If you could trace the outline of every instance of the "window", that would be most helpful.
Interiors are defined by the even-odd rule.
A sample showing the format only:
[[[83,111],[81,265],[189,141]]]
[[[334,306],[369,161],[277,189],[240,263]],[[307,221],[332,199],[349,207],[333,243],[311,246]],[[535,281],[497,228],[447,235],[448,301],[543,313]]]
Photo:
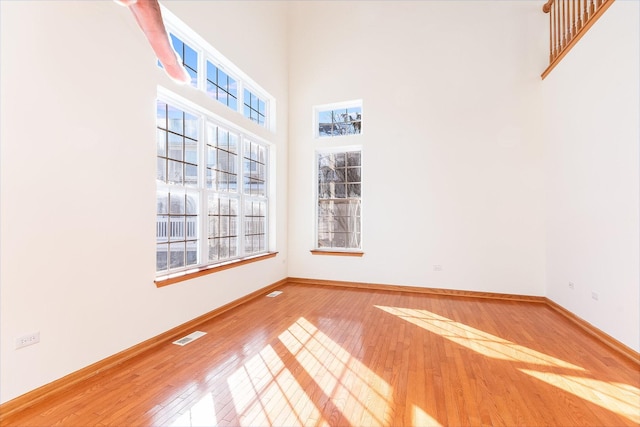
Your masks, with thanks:
[[[229,106],[232,110],[237,110],[237,100],[238,96],[237,91],[237,81],[231,77],[218,67],[217,67],[207,60],[207,84],[206,90],[209,95],[223,104]]]
[[[361,195],[362,189],[361,176],[362,158],[360,149],[317,152],[317,200],[317,240],[316,245],[317,249],[348,251],[361,251]]]
[[[244,116],[248,118],[262,126],[265,126],[266,105],[265,101],[261,99],[252,92],[245,88],[244,93]]]
[[[170,34],[173,47],[180,57],[184,66],[191,78],[191,85],[197,88],[198,84],[197,73],[198,75],[198,54],[195,50],[173,34]]]
[[[156,274],[160,276],[221,263],[263,253],[268,250],[268,146],[239,129],[219,123],[213,115],[192,111],[161,99],[157,103],[157,167]]]
[[[261,126],[275,131],[275,99],[264,90],[252,79],[214,48],[204,39],[192,30],[169,10],[161,5],[161,10],[172,45],[178,55],[191,78],[191,86],[223,104]]]
[[[316,132],[316,137],[331,137],[360,134],[362,131],[362,101],[351,102],[321,106],[315,108]]]

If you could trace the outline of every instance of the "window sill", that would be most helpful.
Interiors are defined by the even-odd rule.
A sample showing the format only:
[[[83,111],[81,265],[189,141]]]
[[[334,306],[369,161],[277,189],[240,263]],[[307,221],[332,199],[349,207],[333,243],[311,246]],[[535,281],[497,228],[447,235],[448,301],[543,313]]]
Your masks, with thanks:
[[[321,255],[338,256],[361,257],[365,254],[361,251],[335,251],[327,250],[315,249],[310,251],[312,255]]]
[[[275,257],[279,252],[270,252],[268,253],[259,255],[248,258],[239,259],[216,265],[203,267],[185,272],[178,273],[154,280],[157,287],[162,287],[210,274],[251,263]]]

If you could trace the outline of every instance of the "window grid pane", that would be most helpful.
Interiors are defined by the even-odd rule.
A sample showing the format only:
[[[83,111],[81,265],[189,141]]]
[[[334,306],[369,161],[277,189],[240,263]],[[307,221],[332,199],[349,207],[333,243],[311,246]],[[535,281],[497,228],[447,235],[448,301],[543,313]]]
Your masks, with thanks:
[[[237,82],[231,77],[207,60],[207,84],[206,90],[209,95],[223,104],[228,106],[234,110],[237,108]]]
[[[159,100],[157,106],[156,154],[158,167],[157,214],[156,226],[157,246],[156,272],[159,276],[203,265],[210,265],[267,251],[267,201],[266,196],[268,155],[266,146],[246,139],[239,134],[221,126],[205,122],[206,116],[196,116]],[[204,181],[199,181],[199,165],[203,154]],[[205,121],[203,138],[199,134],[199,125]],[[199,207],[202,203],[204,208],[201,217]],[[256,99],[257,108],[261,108]]]
[[[170,34],[171,41],[175,51],[179,56],[183,65],[191,78],[191,84],[193,87],[197,87],[198,60],[198,54],[195,50],[173,34]]]
[[[266,116],[266,102],[258,97],[253,93],[245,88],[244,93],[244,106],[243,110],[244,116],[257,123],[262,126],[266,126],[265,118]]]
[[[347,135],[360,134],[362,129],[362,106],[355,106],[353,107],[319,111],[317,116],[318,128],[318,137],[330,137]]]
[[[349,151],[351,152],[328,153],[318,153],[318,172],[318,230],[317,240],[318,248],[361,249],[361,156],[359,151]]]

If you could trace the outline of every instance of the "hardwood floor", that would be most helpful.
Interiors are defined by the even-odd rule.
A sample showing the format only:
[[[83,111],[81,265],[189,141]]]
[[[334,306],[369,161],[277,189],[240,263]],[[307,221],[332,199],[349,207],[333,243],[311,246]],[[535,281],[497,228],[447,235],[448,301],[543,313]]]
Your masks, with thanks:
[[[404,426],[637,426],[640,422],[640,376],[639,367],[594,339],[544,304],[307,285],[284,285],[280,297],[260,297],[219,316],[198,329],[208,334],[183,347],[169,343],[98,375],[56,397],[5,420],[6,426],[260,426],[264,425],[285,426]]]

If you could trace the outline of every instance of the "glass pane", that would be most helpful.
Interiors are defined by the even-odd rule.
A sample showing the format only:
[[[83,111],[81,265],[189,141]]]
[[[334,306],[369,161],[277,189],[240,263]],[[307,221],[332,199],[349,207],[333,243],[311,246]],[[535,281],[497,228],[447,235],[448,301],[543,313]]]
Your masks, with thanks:
[[[348,182],[353,183],[358,183],[362,180],[361,179],[360,173],[361,171],[360,167],[353,167],[347,169],[347,178]]]
[[[199,214],[199,195],[197,192],[189,191],[186,196],[186,207],[185,205],[186,214],[195,215]]]
[[[196,187],[198,183],[198,176],[197,178],[198,171],[198,167],[194,165],[189,164],[185,164],[185,182],[184,180],[185,185],[193,187]]]
[[[185,139],[185,161],[193,164],[197,164],[198,162],[198,147],[197,143],[196,143],[191,140],[187,139],[186,141]]]
[[[197,52],[188,45],[184,43],[184,56],[183,60],[184,64],[191,68],[197,71],[198,56]]]
[[[228,77],[226,73],[219,69],[218,72],[218,85],[223,91],[228,92]]]
[[[180,57],[182,58],[183,52],[183,45],[182,41],[173,34],[170,34],[171,41],[174,48]]]
[[[182,136],[170,133],[168,135],[168,157],[175,160],[183,160],[183,145],[184,139]]]
[[[167,135],[165,131],[158,129],[156,133],[157,137],[157,155],[160,156],[166,156],[166,152],[167,148],[166,146],[167,140]]]
[[[213,65],[210,61],[207,61],[207,71],[206,69],[207,76],[207,80],[214,84],[217,84],[217,67]]]
[[[231,96],[228,100],[228,106],[235,111],[236,109],[237,111],[237,98],[233,96]]]
[[[168,201],[169,199],[169,195],[167,192],[157,191],[157,197],[156,195],[157,205],[157,214],[168,214],[169,212],[169,205]]]
[[[207,167],[214,168],[217,166],[217,149],[210,146],[207,146]]]
[[[156,238],[157,242],[168,242],[169,219],[169,215],[157,215],[156,226]]]
[[[171,106],[168,106],[168,128],[172,131],[181,135],[183,134],[184,127],[183,124],[183,113],[182,111]]]
[[[168,264],[168,244],[158,244],[156,252],[156,270],[158,272],[167,270]]]
[[[233,98],[237,98],[238,93],[237,92],[237,82],[233,78],[229,77],[229,82],[228,91]]]
[[[335,167],[344,167],[346,163],[345,161],[346,155],[345,157],[345,153],[335,153],[334,155],[333,153],[335,163]]]
[[[169,196],[170,204],[169,209],[169,213],[173,215],[181,215],[185,214],[185,195],[178,192],[174,193],[170,193]]]
[[[173,216],[169,218],[169,232],[168,236],[170,240],[174,242],[179,241],[183,241],[185,238],[185,216]]]
[[[264,100],[258,99],[258,107],[257,109],[260,115],[264,116],[266,113],[266,108]]]
[[[237,153],[238,149],[238,135],[233,133],[229,133],[229,143],[228,150],[232,153]]]
[[[210,261],[214,261],[218,259],[218,239],[210,239],[209,242],[209,259]]]
[[[347,162],[348,166],[361,166],[361,153],[359,152],[348,152],[347,155]]]
[[[229,138],[229,133],[226,129],[220,128],[218,130],[218,147],[223,148],[221,149],[227,150],[228,148],[229,142],[228,144]]]
[[[166,129],[167,124],[166,121],[167,114],[166,112],[167,106],[165,103],[158,101],[157,104],[157,111],[156,115],[157,119],[157,127],[164,129]]]
[[[188,241],[186,244],[186,265],[193,265],[197,264],[198,260],[198,248],[197,241]]]
[[[237,237],[233,237],[229,239],[229,257],[237,257],[238,255],[238,239]]]
[[[156,179],[162,182],[166,182],[167,169],[167,162],[166,160],[162,158],[158,158],[157,161],[157,175]]]
[[[185,126],[185,136],[194,140],[198,140],[198,119],[196,116],[186,113],[184,114]]]
[[[250,118],[251,114],[251,110],[250,109],[247,105],[244,105],[243,109],[243,113],[245,117]]]
[[[169,245],[170,268],[177,268],[185,266],[185,242],[175,243]]]
[[[179,184],[183,184],[183,163],[170,160],[168,162],[168,171],[167,182],[172,183]]]
[[[348,197],[361,197],[361,185],[359,184],[349,184],[348,187],[349,193]]]

